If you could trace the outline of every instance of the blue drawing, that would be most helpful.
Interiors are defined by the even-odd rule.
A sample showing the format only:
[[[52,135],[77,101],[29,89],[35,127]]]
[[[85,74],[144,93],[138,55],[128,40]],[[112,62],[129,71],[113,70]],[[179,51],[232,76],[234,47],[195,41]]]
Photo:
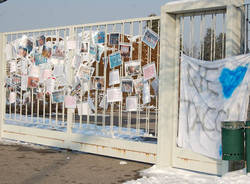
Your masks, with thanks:
[[[105,42],[105,32],[103,31],[99,31],[101,32],[98,32],[94,39],[95,39],[95,43],[101,44]]]
[[[219,78],[219,80],[221,84],[223,89],[223,93],[225,98],[230,98],[236,88],[240,85],[243,80],[247,70],[248,65],[244,66],[240,66],[235,69],[236,70],[231,70],[227,68],[223,68],[223,69]]]
[[[122,64],[121,55],[119,52],[117,52],[109,56],[110,68],[113,69],[113,68]]]

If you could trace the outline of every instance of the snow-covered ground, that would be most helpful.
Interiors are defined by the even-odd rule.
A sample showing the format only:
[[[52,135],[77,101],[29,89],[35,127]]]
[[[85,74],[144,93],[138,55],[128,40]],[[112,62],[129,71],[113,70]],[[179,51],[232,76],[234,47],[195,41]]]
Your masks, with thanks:
[[[150,168],[142,171],[141,171],[140,175],[141,173],[142,178],[135,180],[125,182],[125,184],[250,184],[250,174],[246,174],[246,169],[230,172],[226,174],[221,177],[212,175],[204,174],[199,173],[190,171],[172,168],[169,168],[165,170],[159,170],[154,166]]]

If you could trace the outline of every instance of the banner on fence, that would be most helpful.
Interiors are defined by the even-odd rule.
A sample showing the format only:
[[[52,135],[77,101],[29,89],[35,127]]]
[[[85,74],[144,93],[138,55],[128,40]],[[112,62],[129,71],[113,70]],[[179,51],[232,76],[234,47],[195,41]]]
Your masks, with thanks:
[[[220,159],[221,157],[221,121],[242,121],[246,120],[250,85],[249,86],[250,76],[249,64],[250,62],[250,54],[244,55],[236,56],[212,62],[198,60],[182,54],[181,63],[180,108],[179,117],[178,146],[197,152],[210,157]]]

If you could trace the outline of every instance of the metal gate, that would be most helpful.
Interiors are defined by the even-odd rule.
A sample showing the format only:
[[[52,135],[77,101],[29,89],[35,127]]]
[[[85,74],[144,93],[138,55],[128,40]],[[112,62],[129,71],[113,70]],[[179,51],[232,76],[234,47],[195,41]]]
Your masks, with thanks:
[[[142,41],[144,32],[148,29],[160,35],[160,23],[159,16],[126,20],[43,29],[5,33],[1,34],[1,69],[1,95],[1,116],[1,138],[10,139],[63,148],[151,163],[155,163],[158,132],[158,87],[160,42],[153,49]],[[122,88],[122,100],[108,103],[107,90]],[[155,65],[155,76],[145,81],[142,76],[145,67]],[[120,66],[111,69],[109,58],[117,53],[121,55],[122,62]],[[92,73],[81,74],[82,78],[89,76],[88,80],[79,80],[74,76],[79,75],[80,67]],[[128,96],[130,100],[136,99],[136,109],[128,109]],[[119,81],[110,83],[110,79],[115,72],[118,72]],[[149,92],[148,100],[144,101],[145,90]],[[27,42],[29,46],[24,49],[20,43]],[[128,71],[129,66],[135,67],[137,71]],[[126,89],[123,85],[128,84],[130,88]],[[38,54],[40,48],[42,56]],[[51,63],[48,67],[45,63]],[[98,43],[99,47],[93,44]],[[88,57],[92,59],[82,59]],[[39,70],[39,74],[34,71]],[[19,42],[18,47],[15,45]]]

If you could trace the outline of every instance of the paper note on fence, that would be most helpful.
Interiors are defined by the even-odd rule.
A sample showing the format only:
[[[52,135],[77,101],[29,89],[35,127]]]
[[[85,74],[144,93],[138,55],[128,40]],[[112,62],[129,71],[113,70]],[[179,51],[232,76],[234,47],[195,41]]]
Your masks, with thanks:
[[[109,76],[109,84],[110,86],[113,85],[121,83],[120,82],[119,70],[117,69],[118,70],[110,71]]]
[[[67,96],[66,95],[64,99],[65,105],[65,107],[71,109],[75,109],[76,107],[76,97],[68,95]]]
[[[138,97],[136,96],[128,96],[126,99],[126,110],[129,111],[137,111],[138,103]]]
[[[150,63],[150,64],[143,66],[143,73],[144,79],[145,81],[153,78],[156,77],[156,72],[155,63]]]
[[[16,101],[16,93],[14,92],[10,92],[9,97],[9,101],[10,105],[11,103],[15,103]]]
[[[88,102],[82,102],[78,104],[77,103],[78,115],[86,115],[90,114],[90,111]]]
[[[107,102],[115,102],[122,101],[122,93],[121,88],[110,88],[108,89],[107,90]]]

